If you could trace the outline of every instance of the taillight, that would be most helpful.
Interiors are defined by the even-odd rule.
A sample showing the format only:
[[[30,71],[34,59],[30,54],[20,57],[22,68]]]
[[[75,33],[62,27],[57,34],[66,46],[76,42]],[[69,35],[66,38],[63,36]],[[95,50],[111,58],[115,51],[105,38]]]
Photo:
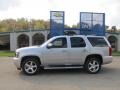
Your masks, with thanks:
[[[112,47],[109,47],[109,56],[112,56]]]

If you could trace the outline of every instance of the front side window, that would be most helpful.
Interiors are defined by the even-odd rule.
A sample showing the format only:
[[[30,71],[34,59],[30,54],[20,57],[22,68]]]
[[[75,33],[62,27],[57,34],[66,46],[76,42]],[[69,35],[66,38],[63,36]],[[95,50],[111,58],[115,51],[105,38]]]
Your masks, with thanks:
[[[71,43],[71,47],[76,48],[81,47],[85,47],[86,45],[84,40],[82,39],[84,38],[78,37],[71,37],[70,39]]]
[[[66,38],[58,38],[56,39],[52,42],[53,48],[67,48],[67,42]]]

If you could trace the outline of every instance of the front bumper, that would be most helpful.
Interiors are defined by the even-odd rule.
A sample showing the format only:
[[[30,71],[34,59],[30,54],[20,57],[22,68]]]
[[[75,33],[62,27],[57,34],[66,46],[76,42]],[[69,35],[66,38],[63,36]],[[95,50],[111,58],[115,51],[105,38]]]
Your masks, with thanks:
[[[112,63],[113,59],[113,56],[105,56],[103,59],[103,64],[107,64]]]
[[[13,58],[14,62],[14,63],[18,70],[22,69],[21,68],[20,63],[20,59],[15,57]]]

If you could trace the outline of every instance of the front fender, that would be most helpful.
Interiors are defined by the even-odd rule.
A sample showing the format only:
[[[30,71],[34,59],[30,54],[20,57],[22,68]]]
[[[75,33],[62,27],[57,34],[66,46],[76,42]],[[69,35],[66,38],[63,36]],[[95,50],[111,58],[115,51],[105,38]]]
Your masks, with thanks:
[[[38,57],[40,61],[41,60],[42,60],[42,56],[41,52],[35,51],[37,52],[32,51],[34,52],[20,52],[20,59],[21,61],[24,57],[33,56]],[[43,61],[41,61],[41,62],[42,62]]]

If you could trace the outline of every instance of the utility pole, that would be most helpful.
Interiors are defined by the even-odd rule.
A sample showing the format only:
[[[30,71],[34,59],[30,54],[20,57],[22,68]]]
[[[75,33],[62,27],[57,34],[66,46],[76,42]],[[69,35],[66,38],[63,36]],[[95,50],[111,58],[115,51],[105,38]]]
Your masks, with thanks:
[[[29,39],[29,46],[32,46],[32,23],[30,19],[29,21],[29,36],[30,34]]]

